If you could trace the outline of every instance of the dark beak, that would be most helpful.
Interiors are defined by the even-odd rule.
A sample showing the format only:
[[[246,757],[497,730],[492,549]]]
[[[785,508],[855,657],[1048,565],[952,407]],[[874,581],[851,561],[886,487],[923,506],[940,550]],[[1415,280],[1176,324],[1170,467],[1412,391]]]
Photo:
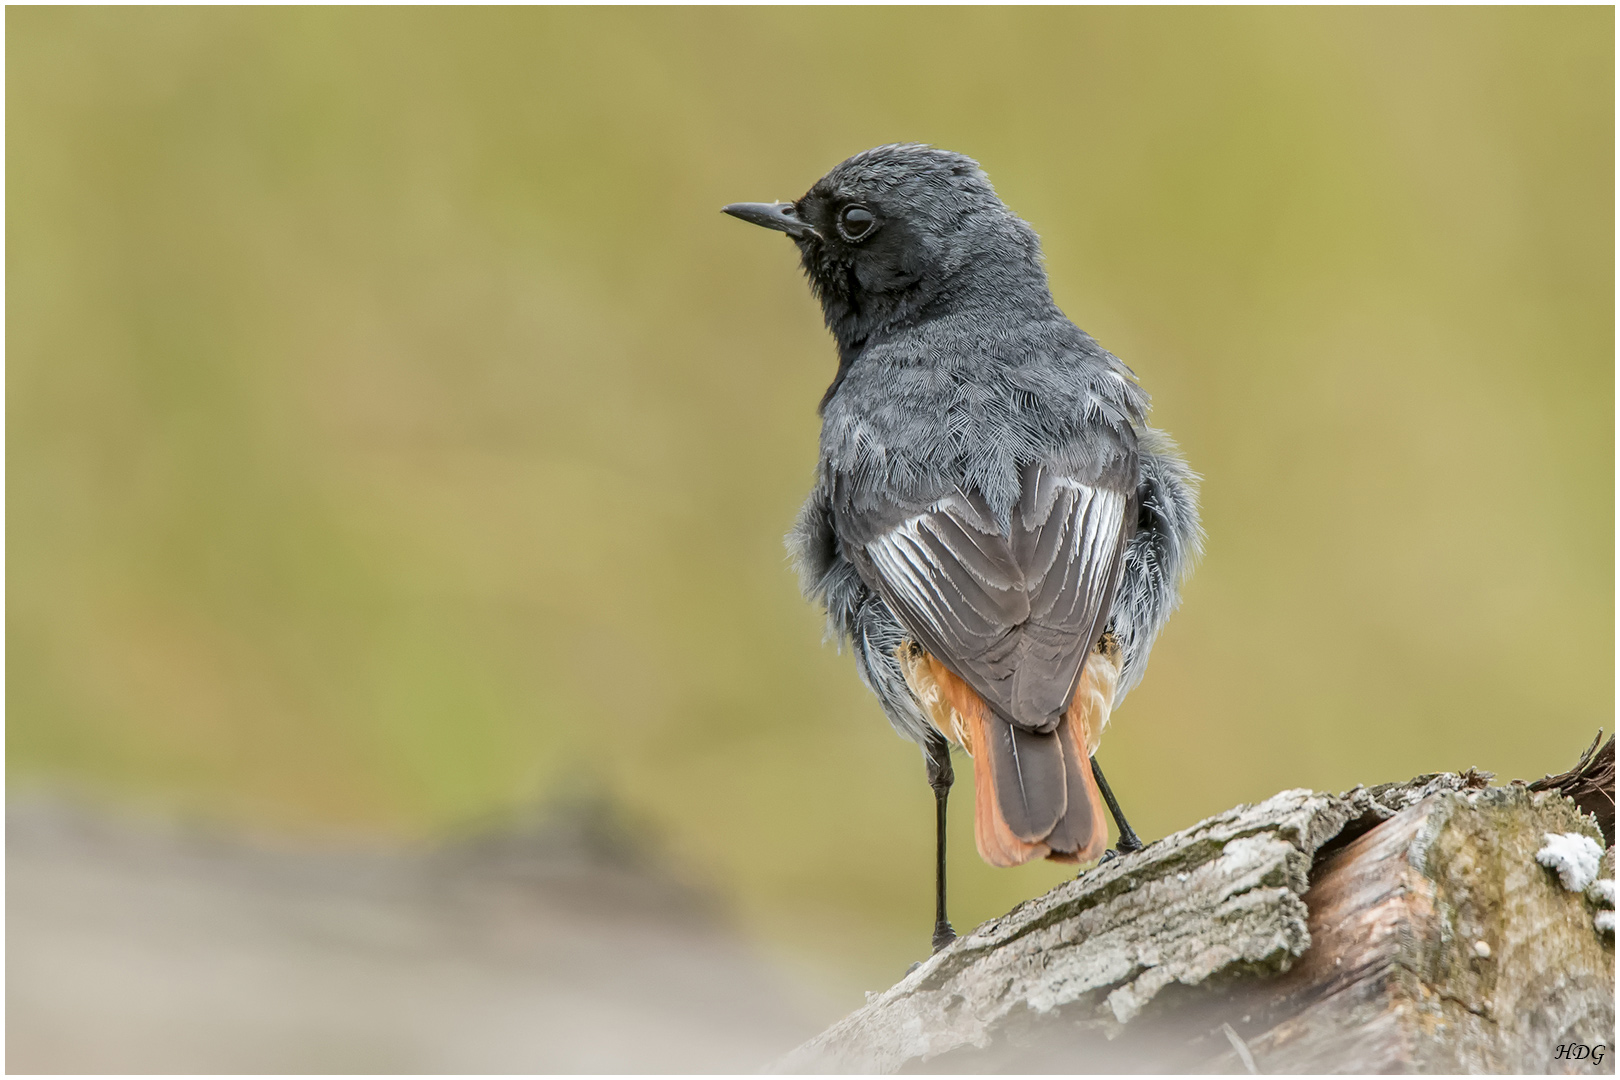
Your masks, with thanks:
[[[795,238],[820,236],[809,223],[799,218],[793,203],[738,203],[723,207],[723,212],[748,222],[768,228],[784,232]]]

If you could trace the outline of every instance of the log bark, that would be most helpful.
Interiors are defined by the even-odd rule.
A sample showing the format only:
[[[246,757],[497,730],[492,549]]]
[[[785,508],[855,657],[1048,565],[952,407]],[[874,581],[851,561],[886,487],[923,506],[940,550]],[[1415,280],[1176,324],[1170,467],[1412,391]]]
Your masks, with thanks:
[[[1129,855],[1088,869],[1079,878],[978,927],[775,1066],[782,1072],[1137,1071],[1260,1072],[1613,1071],[1612,1057],[1560,1058],[1558,1046],[1612,1046],[1615,1016],[1612,912],[1605,931],[1594,917],[1613,906],[1613,850],[1602,863],[1608,882],[1573,891],[1536,858],[1552,834],[1579,848],[1606,843],[1599,824],[1556,788],[1489,787],[1488,776],[1471,770],[1332,795],[1297,789],[1228,811]]]

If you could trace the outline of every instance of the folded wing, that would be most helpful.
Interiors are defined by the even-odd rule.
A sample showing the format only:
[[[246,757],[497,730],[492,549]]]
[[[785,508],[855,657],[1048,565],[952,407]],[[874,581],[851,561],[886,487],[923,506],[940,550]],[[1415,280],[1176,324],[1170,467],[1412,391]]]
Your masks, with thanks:
[[[1032,731],[1052,731],[1073,695],[1083,660],[1102,632],[1119,579],[1126,536],[1128,491],[1068,479],[1044,464],[1025,469],[1021,499],[1013,510],[1010,530],[1003,531],[979,495],[957,491],[865,543],[863,554],[875,586],[905,626],[927,650],[964,678],[1005,720]]]
[[[855,561],[915,640],[978,693],[989,708],[980,752],[988,752],[999,804],[1008,828],[1023,841],[1036,841],[1050,835],[1067,808],[1067,777],[1080,763],[1066,763],[1058,731],[1079,682],[1084,661],[1104,629],[1119,581],[1131,517],[1130,487],[1080,482],[1047,464],[1026,467],[1020,497],[1005,531],[978,493],[959,491],[908,515],[864,544]]]

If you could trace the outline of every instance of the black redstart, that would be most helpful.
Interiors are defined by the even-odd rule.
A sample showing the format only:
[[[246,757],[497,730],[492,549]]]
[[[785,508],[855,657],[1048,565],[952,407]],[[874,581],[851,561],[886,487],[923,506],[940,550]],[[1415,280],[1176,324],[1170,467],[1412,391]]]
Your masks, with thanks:
[[[1004,206],[976,161],[957,154],[910,143],[873,148],[838,165],[795,203],[731,204],[724,212],[791,236],[838,348],[838,371],[821,404],[823,423],[817,481],[789,538],[807,595],[825,605],[832,631],[852,642],[861,675],[900,734],[921,744],[937,803],[935,950],[955,939],[945,911],[945,819],[953,742],[973,755],[977,850],[993,866],[1015,866],[1038,856],[1071,863],[1096,859],[1107,845],[1102,800],[1115,816],[1121,852],[1140,848],[1093,758],[1110,713],[1141,678],[1154,638],[1179,601],[1179,587],[1202,547],[1194,477],[1169,437],[1145,424],[1149,399],[1127,367],[1067,319],[1053,302],[1034,231]]]

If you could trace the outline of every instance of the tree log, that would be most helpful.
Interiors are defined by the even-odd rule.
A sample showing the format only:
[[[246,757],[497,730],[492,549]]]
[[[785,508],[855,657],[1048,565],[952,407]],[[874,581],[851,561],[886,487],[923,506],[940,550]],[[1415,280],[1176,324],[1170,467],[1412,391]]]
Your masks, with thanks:
[[[1595,856],[1605,842],[1599,823],[1556,788],[1488,787],[1489,776],[1472,770],[1331,795],[1296,789],[1225,812],[1131,854],[1109,861],[975,929],[775,1065],[782,1072],[1139,1071],[1260,1072],[1613,1072],[1612,1057],[1589,1048],[1611,1046],[1614,1028],[1613,851],[1604,856],[1601,880],[1586,884],[1594,866],[1566,867],[1578,892],[1559,878],[1565,851]]]

